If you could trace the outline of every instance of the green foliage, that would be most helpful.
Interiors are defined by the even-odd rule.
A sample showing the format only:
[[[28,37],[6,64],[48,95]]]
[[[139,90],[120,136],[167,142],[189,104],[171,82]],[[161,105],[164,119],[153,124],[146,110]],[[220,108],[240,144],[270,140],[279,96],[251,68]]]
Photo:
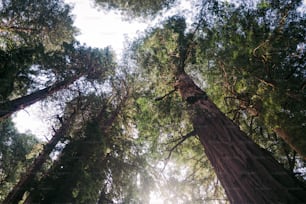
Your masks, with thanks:
[[[24,93],[27,91],[27,87],[29,87],[33,81],[29,79],[28,75],[33,74],[34,71],[30,70],[30,67],[35,63],[35,59],[43,53],[43,48],[40,46],[34,48],[28,47],[21,47],[9,50],[0,50],[0,58],[1,62],[0,73],[0,80],[1,84],[0,90],[1,100],[3,101],[9,97],[12,92],[20,93]]]
[[[33,78],[37,77],[38,75],[49,74],[48,78],[51,80],[52,76],[47,70],[41,71],[42,67],[48,64],[49,68],[55,65],[53,60],[57,60],[55,56],[59,51],[66,49],[64,44],[71,43],[74,39],[73,35],[77,33],[73,25],[72,17],[70,15],[70,7],[64,4],[59,0],[54,0],[20,1],[10,0],[8,1],[2,1],[0,11],[1,20],[0,27],[0,59],[1,63],[0,70],[0,80],[1,84],[0,93],[0,99],[2,102],[6,100],[10,97],[14,97],[26,94],[28,89],[39,86]],[[50,64],[51,60],[54,63]]]
[[[2,104],[0,104],[1,114],[9,113],[10,114],[17,110],[21,107],[24,108],[40,100],[46,99],[48,97],[54,100],[54,92],[67,92],[66,96],[62,94],[61,100],[71,97],[74,92],[67,90],[74,82],[82,80],[82,84],[89,86],[91,83],[91,88],[103,83],[115,73],[114,67],[115,65],[112,52],[110,48],[100,49],[81,46],[77,44],[63,44],[63,48],[62,50],[45,53],[41,50],[42,53],[39,53],[39,58],[32,61],[31,65],[22,62],[22,57],[20,60],[20,64],[25,65],[24,67],[18,67],[19,64],[13,64],[12,69],[8,69],[9,64],[5,64],[4,71],[10,71],[0,78],[5,84],[0,91],[3,93]],[[18,97],[19,99],[7,101],[10,99],[10,98]],[[8,97],[6,92],[10,92]],[[10,59],[8,63],[12,62]],[[30,94],[25,93],[30,92]]]
[[[2,20],[0,24],[0,30],[1,48],[6,49],[10,49],[21,46],[21,45],[30,46],[41,44],[48,50],[59,49],[63,42],[69,43],[74,38],[73,36],[76,32],[76,28],[73,27],[73,20],[70,13],[71,8],[67,5],[64,4],[62,0],[37,0],[33,1],[27,0],[24,1],[12,0],[2,1],[0,11],[0,15]]]
[[[34,148],[38,143],[37,139],[33,135],[29,134],[22,134],[18,133],[13,124],[11,120],[5,120],[0,123],[0,185],[0,201],[2,201],[8,193],[18,181],[20,177],[25,171],[27,167],[33,160],[33,158],[27,156],[30,154],[36,154],[32,151],[35,151]]]
[[[158,103],[146,98],[150,98],[147,94],[136,100],[137,113],[133,119],[137,127],[140,142],[147,152],[146,158],[156,169],[158,173],[162,175],[163,179],[155,178],[154,181],[157,185],[154,189],[155,194],[159,195],[163,202],[175,202],[179,203],[202,202],[213,202],[214,199],[222,199],[226,202],[223,190],[218,183],[207,158],[203,154],[203,147],[195,136],[189,138],[180,145],[176,146],[182,139],[185,134],[192,130],[190,126],[186,112],[184,112],[185,106],[176,95],[165,98]]]
[[[129,19],[132,19],[136,17],[143,17],[141,18],[150,17],[155,17],[159,12],[163,10],[168,9],[174,4],[175,0],[158,0],[154,1],[146,0],[141,1],[133,0],[123,1],[125,0],[115,0],[111,1],[99,0],[95,0],[95,2],[97,6],[107,10],[114,10],[118,11]]]
[[[115,200],[125,202],[140,201],[146,196],[140,197],[140,189],[148,189],[150,178],[145,169],[145,160],[139,153],[139,147],[127,134],[123,129],[124,120],[119,120],[117,110],[120,106],[115,103],[114,97],[111,97],[112,101],[109,101],[106,97],[102,100],[96,96],[92,95],[90,96],[84,96],[71,102],[70,105],[73,109],[80,108],[82,113],[76,119],[69,136],[63,142],[66,144],[57,160],[48,171],[48,173],[37,182],[30,194],[31,200],[35,202],[62,202],[85,203],[105,202],[111,200]],[[145,179],[138,184],[137,178]]]

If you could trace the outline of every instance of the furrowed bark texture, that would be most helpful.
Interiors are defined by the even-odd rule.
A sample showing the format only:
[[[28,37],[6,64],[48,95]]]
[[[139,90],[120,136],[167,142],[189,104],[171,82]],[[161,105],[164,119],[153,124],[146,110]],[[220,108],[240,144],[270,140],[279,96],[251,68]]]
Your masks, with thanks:
[[[215,170],[217,176],[224,188],[228,198],[231,203],[239,204],[256,203],[306,203],[306,191],[298,182],[295,178],[291,177],[288,173],[268,152],[261,148],[250,139],[249,139],[245,133],[219,110],[213,102],[208,99],[205,92],[195,85],[191,78],[185,73],[180,73],[176,86],[183,100],[187,102],[190,119],[197,134],[205,150],[207,156]]]

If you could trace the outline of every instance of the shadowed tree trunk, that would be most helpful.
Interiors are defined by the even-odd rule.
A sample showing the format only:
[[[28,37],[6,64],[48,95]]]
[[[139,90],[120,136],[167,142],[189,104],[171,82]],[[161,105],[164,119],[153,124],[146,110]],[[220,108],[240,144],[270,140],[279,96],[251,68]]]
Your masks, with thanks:
[[[49,155],[53,150],[56,145],[60,140],[62,137],[66,135],[68,130],[69,130],[73,120],[74,120],[75,114],[76,113],[72,113],[72,115],[68,119],[64,121],[58,131],[56,131],[54,135],[50,141],[45,145],[43,150],[34,161],[32,165],[27,169],[25,174],[23,175],[19,181],[10,192],[7,196],[3,202],[5,204],[18,203],[22,198],[24,193],[28,190],[36,175],[41,169],[41,168],[46,161],[49,157]]]
[[[180,71],[177,75],[176,89],[180,92],[182,99],[188,103],[188,108],[190,119],[197,134],[205,150],[207,156],[215,170],[217,176],[224,188],[230,202],[239,204],[246,203],[306,203],[306,191],[295,178],[290,176],[286,170],[266,151],[257,145],[228,118],[223,114],[207,96],[205,92],[200,89],[184,71]]]
[[[25,108],[49,96],[54,93],[63,89],[67,87],[77,80],[81,77],[85,75],[87,73],[82,73],[71,78],[57,83],[53,85],[37,91],[25,96],[6,102],[2,104],[0,104],[0,121],[8,117],[14,113],[15,112]]]

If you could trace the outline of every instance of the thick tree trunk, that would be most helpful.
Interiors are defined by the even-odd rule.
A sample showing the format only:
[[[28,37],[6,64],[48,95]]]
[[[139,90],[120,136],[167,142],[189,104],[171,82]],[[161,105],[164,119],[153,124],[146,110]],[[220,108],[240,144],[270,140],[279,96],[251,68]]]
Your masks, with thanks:
[[[6,102],[2,104],[0,104],[0,121],[8,117],[14,113],[15,112],[25,108],[49,96],[54,93],[63,89],[67,87],[78,79],[84,75],[85,74],[81,74],[53,85],[37,91],[25,96]]]
[[[41,168],[46,161],[49,157],[49,155],[53,150],[56,145],[60,140],[63,136],[65,136],[67,132],[70,128],[70,126],[75,117],[75,113],[73,113],[69,119],[65,120],[60,129],[57,131],[55,133],[51,140],[45,145],[43,150],[39,155],[34,161],[32,165],[27,169],[25,174],[14,187],[7,196],[3,202],[3,204],[9,204],[18,203],[22,198],[25,191],[29,190],[29,188],[31,183],[34,179],[36,175],[41,169]]]
[[[195,85],[191,78],[184,72],[177,76],[178,80],[175,87],[178,89],[183,100],[187,102],[191,122],[204,147],[207,156],[215,170],[217,176],[224,188],[230,202],[235,204],[258,203],[306,203],[306,190],[301,186],[295,178],[291,177],[285,169],[266,151],[249,139],[245,133],[219,110],[212,101],[209,100],[205,92]]]

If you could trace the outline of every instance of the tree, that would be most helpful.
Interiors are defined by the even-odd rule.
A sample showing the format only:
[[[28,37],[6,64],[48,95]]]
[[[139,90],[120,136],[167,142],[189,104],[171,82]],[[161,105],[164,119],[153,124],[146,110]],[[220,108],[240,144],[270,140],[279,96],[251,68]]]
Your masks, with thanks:
[[[22,198],[24,194],[31,186],[31,182],[33,182],[38,173],[49,158],[50,153],[54,150],[59,141],[64,138],[64,136],[68,134],[68,130],[70,129],[70,126],[74,119],[76,113],[72,113],[70,117],[63,122],[60,118],[61,126],[57,131],[55,131],[54,135],[50,141],[49,140],[47,144],[45,144],[43,149],[40,153],[35,159],[33,163],[29,166],[25,172],[21,177],[19,181],[9,193],[4,200],[3,203],[18,203]]]
[[[6,118],[12,114],[17,111],[33,104],[46,98],[51,95],[64,89],[75,82],[82,77],[84,77],[89,80],[102,79],[106,76],[107,71],[112,68],[112,56],[109,49],[107,48],[103,50],[80,47],[78,48],[73,48],[69,47],[67,54],[59,52],[60,56],[56,55],[52,56],[53,60],[48,59],[48,63],[47,67],[52,67],[52,65],[57,68],[58,71],[63,70],[58,77],[65,78],[60,81],[53,84],[43,89],[34,92],[28,95],[9,101],[5,102],[0,105],[0,119]]]
[[[117,104],[111,104],[115,101],[108,102],[108,100],[100,99],[97,107],[92,106],[93,116],[84,121],[84,126],[73,132],[57,161],[53,165],[46,176],[43,177],[30,192],[27,202],[42,202],[46,203],[61,202],[88,203],[94,203],[100,200],[100,202],[111,202],[112,198],[117,196],[117,199],[122,199],[121,193],[125,194],[127,192],[120,192],[120,189],[124,188],[125,180],[130,180],[129,176],[134,176],[130,169],[139,168],[137,164],[130,160],[125,161],[124,157],[131,157],[127,155],[122,155],[123,151],[129,150],[122,149],[121,143],[130,146],[123,138],[117,138],[116,134],[120,134],[119,130],[116,124],[120,113],[128,98],[127,96],[123,96]],[[116,193],[113,188],[117,189],[119,195],[112,195],[111,192]],[[97,100],[97,96],[92,96],[91,101]],[[101,109],[97,113],[97,108]],[[114,185],[118,182],[119,186]]]
[[[36,138],[32,135],[28,133],[26,134],[22,134],[18,133],[13,124],[11,120],[5,120],[0,122],[0,175],[0,202],[2,202],[6,195],[17,182],[22,175],[25,171],[25,170],[32,161],[33,159],[32,154],[35,154],[35,149],[39,144]]]
[[[204,91],[200,89],[186,73],[185,68],[192,58],[190,49],[192,41],[193,34],[185,34],[185,24],[184,19],[177,17],[173,17],[164,25],[164,29],[157,29],[152,32],[150,36],[145,39],[142,45],[139,49],[137,60],[141,63],[141,67],[151,67],[146,72],[166,76],[170,71],[173,75],[167,78],[176,78],[174,89],[179,91],[181,97],[187,104],[186,108],[192,125],[201,142],[204,147],[206,154],[215,170],[218,178],[224,188],[230,202],[235,203],[294,202],[304,202],[303,194],[306,192],[301,185],[267,152],[262,149],[256,144],[216,107]],[[161,84],[160,80],[157,84]]]

